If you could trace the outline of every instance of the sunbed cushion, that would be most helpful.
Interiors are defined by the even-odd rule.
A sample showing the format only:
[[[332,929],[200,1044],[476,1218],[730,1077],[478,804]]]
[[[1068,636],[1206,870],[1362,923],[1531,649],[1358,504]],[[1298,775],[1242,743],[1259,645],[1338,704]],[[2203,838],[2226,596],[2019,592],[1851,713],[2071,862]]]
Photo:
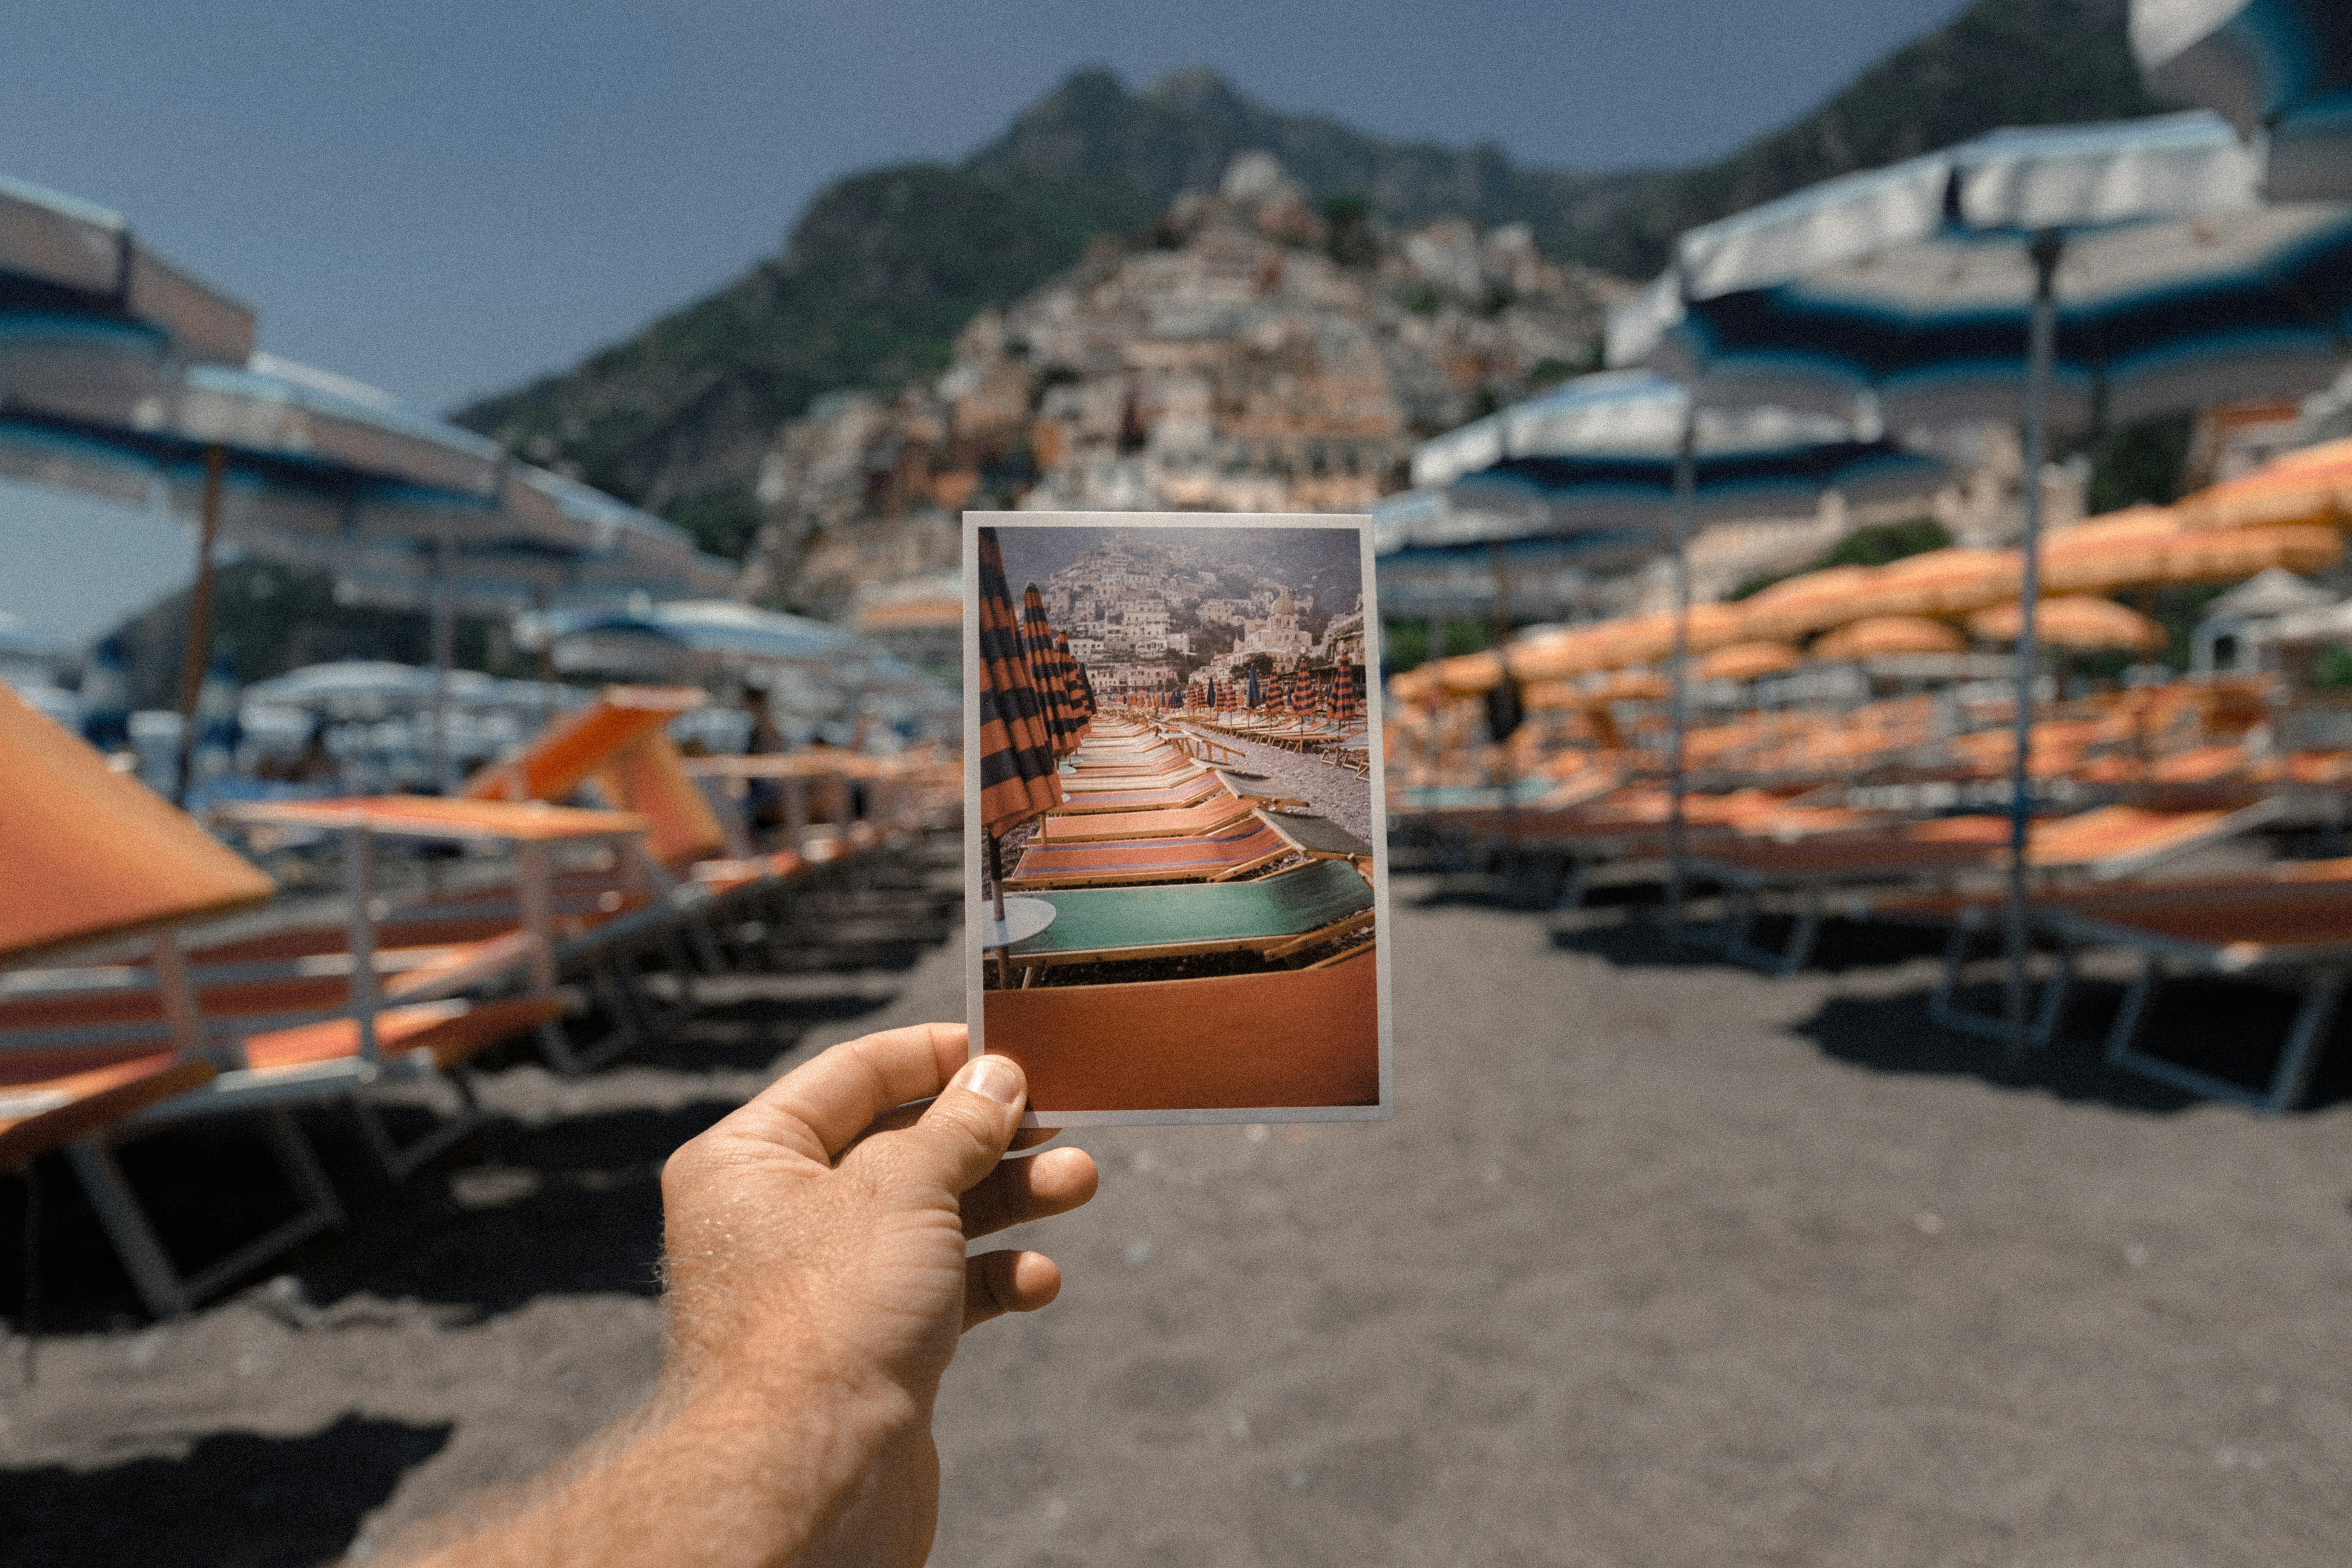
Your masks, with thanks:
[[[1056,918],[1045,931],[1009,949],[1014,960],[1088,953],[1115,956],[1121,951],[1246,943],[1307,934],[1372,909],[1371,889],[1351,866],[1342,861],[1317,861],[1260,880],[1132,889],[1066,889],[1036,894],[1055,907]]]
[[[0,1054],[0,1170],[14,1167],[159,1101],[203,1085],[217,1071],[210,1062],[150,1051],[73,1050]]]
[[[442,1068],[452,1068],[506,1038],[561,1016],[563,1005],[559,997],[546,996],[467,1004],[458,1001],[427,1003],[385,1009],[375,1016],[378,1047],[386,1056],[425,1049]],[[244,1044],[247,1065],[257,1069],[282,1068],[355,1057],[361,1047],[357,1021],[344,1017],[252,1036]]]
[[[1172,838],[1124,840],[1100,844],[1033,846],[1024,853],[1014,872],[1007,878],[1008,886],[1060,877],[1085,879],[1183,880],[1213,876],[1223,870],[1286,853],[1288,847],[1283,837],[1256,818],[1247,818],[1232,829],[1219,834]]]

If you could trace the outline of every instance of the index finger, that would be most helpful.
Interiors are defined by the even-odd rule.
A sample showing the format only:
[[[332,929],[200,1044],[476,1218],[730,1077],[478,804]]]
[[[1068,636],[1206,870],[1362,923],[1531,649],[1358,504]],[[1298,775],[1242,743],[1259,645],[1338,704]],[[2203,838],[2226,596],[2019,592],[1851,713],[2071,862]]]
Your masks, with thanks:
[[[940,1023],[887,1030],[834,1046],[782,1077],[719,1124],[739,1133],[782,1143],[830,1162],[886,1113],[910,1101],[937,1094],[968,1058],[967,1035],[963,1025]]]

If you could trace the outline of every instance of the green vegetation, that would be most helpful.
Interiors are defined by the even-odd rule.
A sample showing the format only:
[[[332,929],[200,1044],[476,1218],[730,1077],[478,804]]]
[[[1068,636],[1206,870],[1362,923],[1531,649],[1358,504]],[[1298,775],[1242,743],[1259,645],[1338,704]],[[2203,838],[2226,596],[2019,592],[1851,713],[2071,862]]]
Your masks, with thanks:
[[[1123,182],[1029,169],[982,173],[933,165],[910,165],[849,178],[821,192],[801,220],[782,258],[761,264],[734,283],[593,357],[578,370],[467,407],[454,417],[535,461],[572,463],[590,484],[664,512],[707,539],[725,539],[744,519],[727,493],[747,491],[773,427],[829,389],[894,383],[940,361],[945,345],[978,308],[1016,298],[1071,265],[1093,235],[1137,230],[1151,212]]]
[[[249,684],[310,664],[343,659],[379,659],[422,666],[431,658],[430,621],[427,614],[338,603],[331,575],[252,560],[220,565],[215,577],[213,647],[232,654],[240,680]],[[138,707],[175,708],[189,613],[189,594],[184,589],[155,604],[121,626],[130,661],[132,699]],[[460,616],[452,649],[457,666],[521,677],[536,673],[524,659],[494,658],[504,643],[492,623]]]
[[[753,489],[744,484],[709,488],[671,510],[670,520],[691,533],[701,549],[737,561],[743,557],[764,519]]]
[[[2155,419],[2123,427],[2109,434],[2091,449],[2094,466],[2087,494],[2088,510],[2097,514],[2141,502],[2169,504],[2179,497],[2193,426],[2193,416],[2183,415]]]
[[[1931,518],[1924,517],[1856,530],[1824,555],[1818,564],[1823,567],[1853,564],[1871,566],[1882,565],[1905,557],[1950,546],[1953,542],[1947,529]]]

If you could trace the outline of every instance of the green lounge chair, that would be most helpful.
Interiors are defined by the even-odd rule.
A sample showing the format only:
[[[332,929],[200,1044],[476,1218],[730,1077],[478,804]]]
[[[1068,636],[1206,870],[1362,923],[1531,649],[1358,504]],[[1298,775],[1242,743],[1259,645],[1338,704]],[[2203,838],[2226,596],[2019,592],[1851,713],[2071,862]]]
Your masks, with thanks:
[[[1350,864],[1322,860],[1258,880],[1155,887],[1066,889],[1036,895],[1054,905],[1057,915],[1047,930],[1006,950],[1013,964],[1059,964],[1252,951],[1275,959],[1321,945],[1369,924],[1373,919],[1372,889]]]

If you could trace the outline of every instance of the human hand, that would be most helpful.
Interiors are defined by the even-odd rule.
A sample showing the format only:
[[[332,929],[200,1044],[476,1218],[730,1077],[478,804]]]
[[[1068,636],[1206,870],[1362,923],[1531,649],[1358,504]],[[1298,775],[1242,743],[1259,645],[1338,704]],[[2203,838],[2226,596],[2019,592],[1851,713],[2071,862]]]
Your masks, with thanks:
[[[993,1316],[1044,1307],[1059,1292],[1059,1269],[1038,1252],[1003,1250],[966,1258],[967,1240],[1076,1207],[1094,1194],[1098,1173],[1085,1152],[1068,1147],[1007,1163],[1026,1088],[1018,1065],[1001,1056],[967,1060],[962,1026],[934,1025],[886,1032],[835,1047],[802,1066],[675,1153],[663,1172],[671,1339],[662,1404],[723,1418],[733,1439],[793,1445],[805,1462],[812,1437],[827,1457],[819,1489],[850,1487],[812,1544],[825,1560],[919,1563],[928,1552],[936,1517],[938,1467],[929,1428],[933,1400],[961,1331]],[[895,1109],[937,1093],[919,1117]],[[812,1427],[806,1416],[821,1410],[837,1417]]]

